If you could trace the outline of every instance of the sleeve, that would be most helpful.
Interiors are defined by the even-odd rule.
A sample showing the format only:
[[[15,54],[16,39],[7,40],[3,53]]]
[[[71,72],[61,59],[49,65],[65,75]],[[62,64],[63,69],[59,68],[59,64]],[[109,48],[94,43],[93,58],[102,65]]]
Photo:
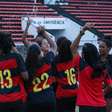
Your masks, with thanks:
[[[57,87],[57,83],[56,79],[57,73],[56,66],[56,62],[55,59],[52,63],[52,68],[54,80],[53,87],[54,92],[56,93]]]
[[[21,55],[19,54],[17,54],[17,62],[20,73],[22,72],[26,72],[27,71],[26,68],[25,63]]]
[[[112,77],[109,75],[107,70],[106,70],[103,72],[105,76],[105,80],[104,81],[106,85],[108,85],[112,84]]]
[[[107,59],[106,68],[107,75],[106,80],[107,84],[112,84],[112,55],[108,55]]]
[[[50,33],[46,31],[47,35],[48,33],[49,38],[50,38],[54,41],[55,41],[55,37]]]
[[[107,61],[107,66],[106,66],[109,74],[111,77],[112,79],[112,55],[109,55]]]

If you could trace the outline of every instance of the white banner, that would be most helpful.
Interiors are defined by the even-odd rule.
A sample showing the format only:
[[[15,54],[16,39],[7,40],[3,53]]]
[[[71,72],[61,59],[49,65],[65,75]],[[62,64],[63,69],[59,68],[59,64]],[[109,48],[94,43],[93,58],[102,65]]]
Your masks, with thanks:
[[[35,17],[30,17],[31,24],[28,31],[28,34],[35,35],[33,36],[37,35],[37,32],[36,27],[40,26],[41,25],[45,27],[45,29],[52,30],[64,30],[66,25],[65,26],[66,20],[66,18],[49,18]],[[26,27],[26,24],[28,20],[28,17],[22,17],[21,22],[22,30],[24,31]]]
[[[57,0],[44,0],[44,4],[55,5]]]

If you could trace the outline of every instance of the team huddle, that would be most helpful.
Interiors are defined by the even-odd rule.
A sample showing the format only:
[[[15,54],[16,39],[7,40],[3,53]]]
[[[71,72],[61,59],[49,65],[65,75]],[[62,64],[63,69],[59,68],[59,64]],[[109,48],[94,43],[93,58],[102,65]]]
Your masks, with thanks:
[[[22,38],[24,44],[27,48],[27,54],[24,60],[18,51],[11,37],[11,34],[3,32],[0,32],[0,112],[75,112],[75,109],[78,105],[79,109],[78,112],[111,112],[111,108],[109,106],[111,102],[112,95],[112,56],[108,54],[111,48],[111,43],[106,39],[100,40],[99,45],[99,52],[96,47],[96,46],[90,43],[85,43],[83,46],[81,55],[78,54],[78,50],[79,43],[84,34],[86,30],[90,29],[94,26],[92,24],[88,24],[84,25],[75,40],[72,43],[70,40],[63,36],[55,40],[55,37],[54,37],[46,31],[45,31],[44,27],[40,26],[37,28],[38,34],[34,41],[36,42],[28,42],[27,35],[28,29],[31,23],[29,19]]]

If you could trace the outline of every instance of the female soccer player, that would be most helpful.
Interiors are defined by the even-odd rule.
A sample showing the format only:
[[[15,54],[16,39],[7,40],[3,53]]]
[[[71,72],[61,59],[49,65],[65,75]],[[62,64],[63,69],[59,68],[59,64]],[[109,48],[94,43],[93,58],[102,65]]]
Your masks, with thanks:
[[[22,57],[18,54],[16,53],[12,53],[11,51],[13,46],[12,43],[11,36],[10,38],[9,34],[2,32],[0,32],[0,112],[24,112],[26,99],[26,93],[24,87],[23,80],[27,80],[28,79],[28,75],[25,66],[25,64]]]
[[[55,95],[54,91],[53,86],[54,79],[53,74],[51,67],[52,58],[54,58],[54,56],[52,56],[50,52],[45,56],[47,57],[42,58],[41,54],[41,50],[38,44],[32,44],[29,48],[26,60],[26,64],[29,74],[28,89],[28,112],[55,112],[56,110],[56,106]]]
[[[106,66],[110,75],[111,79],[112,77],[112,55],[110,54],[109,53],[111,49],[111,45],[112,47],[111,42],[107,37],[107,39],[103,39],[99,41],[99,47],[100,59],[107,64],[106,65]],[[107,101],[107,112],[108,112],[112,111],[112,105],[111,107],[112,103],[112,90],[108,90],[106,94],[105,92],[105,96]]]
[[[43,57],[44,56],[46,56],[49,51],[53,52],[50,54],[52,55],[52,53],[54,54],[58,53],[57,52],[57,48],[55,40],[55,37],[51,34],[47,32],[43,26],[38,26],[37,29],[38,34],[34,40],[33,44],[34,42],[39,44],[42,52]],[[28,18],[27,25],[23,34],[22,39],[25,46],[29,47],[32,43],[33,42],[27,41],[29,40],[25,37],[27,37],[27,33],[32,21],[31,22],[30,18]]]
[[[80,60],[79,66],[80,66],[79,83],[79,87],[77,99],[77,104],[79,107],[79,112],[106,112],[106,102],[104,96],[103,89],[102,91],[102,87],[103,81],[111,87],[112,87],[112,81],[108,74],[105,70],[105,62],[104,64],[101,60],[100,62],[100,57],[98,53],[97,49],[93,44],[87,43],[83,46],[82,54],[82,58]]]
[[[78,86],[77,82],[78,74],[78,66],[77,62],[79,59],[76,55],[72,55],[76,53],[77,45],[79,42],[79,40],[86,30],[89,29],[90,26],[86,25],[82,28],[82,30],[79,34],[77,38],[73,43],[65,37],[61,37],[57,40],[58,54],[56,58],[55,57],[54,66],[54,71],[56,79],[56,91],[57,107],[57,112],[74,112],[75,110],[75,103],[77,94]]]
[[[79,107],[79,112],[106,112],[106,102],[104,97],[104,93],[102,88],[102,84],[105,82],[108,86],[112,88],[112,81],[110,77],[110,74],[108,74],[105,63],[101,60],[100,61],[100,56],[98,52],[96,47],[93,44],[87,43],[85,44],[84,45],[82,51],[82,57],[79,56],[79,59],[77,63],[79,68],[79,78],[78,76],[79,83],[79,87],[77,97],[77,104]],[[77,42],[79,43],[81,38],[82,37],[79,37],[75,40],[79,40]]]
[[[75,55],[73,58],[73,54],[72,54],[70,46],[71,46],[71,42],[67,39],[63,37],[61,38],[59,38],[58,42],[57,40],[58,49],[58,53],[59,53],[55,60],[55,67],[56,87],[57,85],[56,90],[57,106],[57,112],[73,112],[75,109],[75,103],[77,92],[78,85],[77,84],[77,71],[78,73],[77,65],[75,63]]]

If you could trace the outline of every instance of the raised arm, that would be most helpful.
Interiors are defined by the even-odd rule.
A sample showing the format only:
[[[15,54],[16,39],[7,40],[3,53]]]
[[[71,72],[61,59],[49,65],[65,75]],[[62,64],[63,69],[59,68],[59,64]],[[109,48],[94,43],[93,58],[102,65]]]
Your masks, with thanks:
[[[55,37],[46,31],[45,30],[44,36],[45,36],[47,40],[50,45],[51,48],[54,53],[56,53],[57,49],[57,46],[55,41]],[[53,39],[54,39],[54,40],[53,41]]]
[[[46,29],[42,26],[40,26],[39,25],[38,30],[39,28],[38,33],[42,33],[40,34],[44,37],[43,38],[47,39],[47,40],[50,45],[51,50],[52,50],[55,54],[57,50],[57,46],[55,41],[55,37],[51,34],[44,30]]]
[[[84,25],[80,31],[78,35],[71,45],[71,50],[73,53],[77,53],[77,49],[79,45],[80,41],[82,37],[85,33],[85,31],[90,29],[95,25],[93,24],[88,23]]]
[[[31,44],[30,43],[27,38],[27,35],[29,27],[31,23],[30,19],[29,18],[28,16],[27,26],[26,24],[25,32],[24,30],[22,37],[22,40],[25,46],[27,47]]]

